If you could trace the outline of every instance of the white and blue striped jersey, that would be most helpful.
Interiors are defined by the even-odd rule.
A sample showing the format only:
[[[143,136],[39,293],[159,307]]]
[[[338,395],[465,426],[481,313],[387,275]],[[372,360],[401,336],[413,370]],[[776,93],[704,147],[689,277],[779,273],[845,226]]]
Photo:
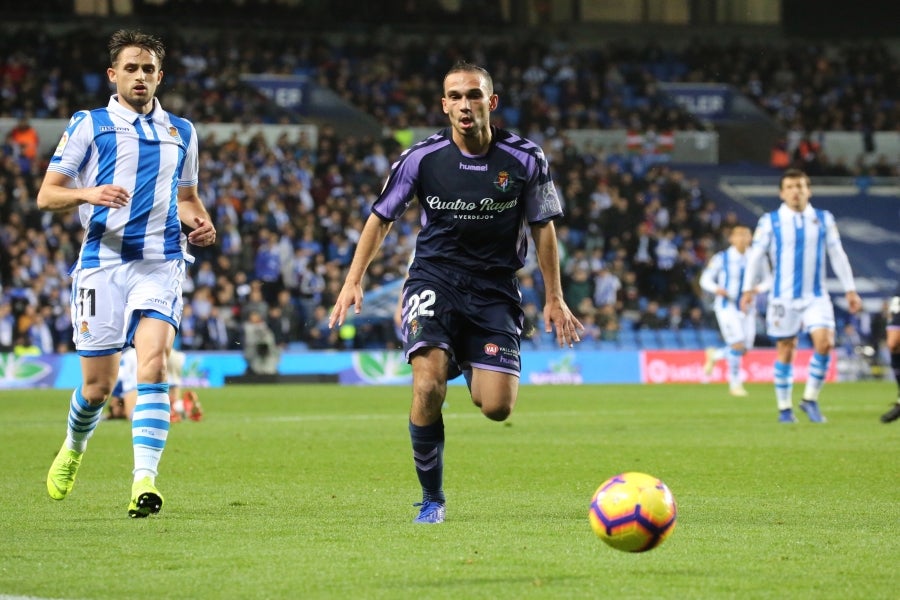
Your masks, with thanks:
[[[741,253],[734,246],[730,246],[712,256],[701,275],[699,283],[701,288],[705,291],[715,295],[714,308],[718,310],[729,308],[739,309],[741,296],[744,290],[744,278],[747,264],[748,252]],[[755,291],[761,291],[768,287],[768,268],[764,268],[758,284],[754,285]],[[719,287],[727,292],[727,298],[716,294]]]
[[[115,265],[142,259],[185,259],[192,262],[193,258],[188,254],[177,211],[177,189],[198,184],[198,143],[195,128],[191,122],[164,111],[156,98],[153,110],[147,115],[139,115],[122,106],[114,95],[106,107],[74,113],[47,169],[66,175],[80,188],[111,184],[120,185],[131,192],[130,204],[118,209],[85,204],[78,208],[85,232],[79,258],[74,268],[89,268]]]
[[[831,212],[807,206],[802,212],[796,212],[783,203],[778,210],[763,214],[754,233],[753,244],[749,253],[744,285],[755,275],[767,255],[772,267],[773,277],[770,298],[785,299],[796,299],[829,296],[825,284],[826,272],[825,258],[827,253],[831,266],[846,292],[856,291],[849,262],[843,249],[834,218]]]

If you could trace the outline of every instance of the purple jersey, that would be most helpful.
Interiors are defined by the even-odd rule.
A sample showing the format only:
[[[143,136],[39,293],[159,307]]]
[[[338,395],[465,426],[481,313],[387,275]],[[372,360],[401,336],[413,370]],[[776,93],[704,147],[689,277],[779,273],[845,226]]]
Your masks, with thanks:
[[[560,202],[541,148],[534,143],[509,131],[493,128],[492,142],[486,154],[475,157],[462,152],[451,139],[451,128],[445,128],[405,151],[394,165],[380,196],[373,205],[373,212],[385,221],[394,221],[404,213],[414,197],[418,198],[422,211],[422,227],[416,243],[415,259],[438,263],[489,276],[510,276],[524,265],[527,249],[526,225],[546,222],[562,214]]]

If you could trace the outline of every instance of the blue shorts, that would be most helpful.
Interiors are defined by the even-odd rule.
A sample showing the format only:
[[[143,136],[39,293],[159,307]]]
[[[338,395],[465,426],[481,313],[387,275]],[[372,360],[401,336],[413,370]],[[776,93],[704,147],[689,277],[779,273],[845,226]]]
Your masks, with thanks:
[[[888,328],[895,329],[900,328],[900,295],[891,298],[889,306],[890,314],[890,319],[888,323]]]
[[[420,348],[437,347],[447,351],[461,370],[476,368],[507,373],[518,376],[521,370],[520,355],[520,341],[524,319],[517,279],[513,277],[503,278],[484,278],[441,265],[416,261],[411,268],[403,290],[402,333],[405,354],[408,361]]]

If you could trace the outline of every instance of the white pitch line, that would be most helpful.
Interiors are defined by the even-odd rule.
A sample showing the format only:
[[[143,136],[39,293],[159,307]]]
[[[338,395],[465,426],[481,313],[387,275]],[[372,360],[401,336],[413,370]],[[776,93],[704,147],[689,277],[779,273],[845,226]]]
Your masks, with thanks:
[[[404,413],[400,415],[378,414],[325,415],[289,415],[243,418],[235,418],[235,420],[248,421],[273,422],[352,421],[366,421],[401,420],[409,417]],[[530,416],[549,417],[574,417],[583,416],[585,412],[571,411],[555,411],[551,412],[529,413],[518,418],[524,419]],[[443,419],[486,419],[480,412],[476,411],[461,413],[443,413]]]
[[[54,599],[42,597],[31,596],[9,595],[4,594],[0,593],[0,600],[62,600],[60,599]]]

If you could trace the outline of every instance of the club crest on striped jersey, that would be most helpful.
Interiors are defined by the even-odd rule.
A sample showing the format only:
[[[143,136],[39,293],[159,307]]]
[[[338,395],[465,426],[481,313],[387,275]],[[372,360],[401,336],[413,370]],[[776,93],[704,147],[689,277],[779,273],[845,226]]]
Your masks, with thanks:
[[[177,131],[176,127],[170,125],[168,129],[168,132],[173,138],[178,139],[179,137],[178,131]]]
[[[92,339],[92,334],[90,333],[89,326],[87,321],[81,321],[79,328],[79,336],[82,341],[86,341]]]

